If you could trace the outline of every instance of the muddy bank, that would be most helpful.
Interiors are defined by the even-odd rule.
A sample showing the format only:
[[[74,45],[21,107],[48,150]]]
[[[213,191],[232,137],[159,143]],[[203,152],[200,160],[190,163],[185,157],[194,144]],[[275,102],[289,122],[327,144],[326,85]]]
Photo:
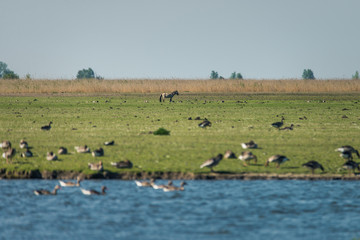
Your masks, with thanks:
[[[25,171],[7,171],[4,169],[0,169],[0,179],[76,179],[77,175],[84,179],[103,179],[126,180],[143,180],[152,178],[157,179],[188,180],[360,180],[360,175],[324,174],[292,174],[256,173],[196,173],[162,172],[130,172],[116,173],[108,171],[105,171],[88,174],[70,171],[42,171],[37,170]]]

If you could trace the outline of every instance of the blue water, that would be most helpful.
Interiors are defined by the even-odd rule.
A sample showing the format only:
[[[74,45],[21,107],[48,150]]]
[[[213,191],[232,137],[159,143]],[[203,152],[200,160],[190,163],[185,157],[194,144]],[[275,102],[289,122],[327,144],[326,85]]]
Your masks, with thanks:
[[[35,196],[32,191],[39,188],[52,189],[58,182],[54,180],[0,180],[0,239],[169,239],[328,239],[360,239],[360,194],[358,181],[241,181],[187,181],[185,192],[165,192],[148,188],[138,188],[133,181],[106,180],[102,181],[82,181],[83,188],[91,188],[99,190],[102,185],[106,185],[108,189],[107,196],[83,196],[78,188],[61,188],[56,196]],[[179,186],[179,181],[174,182]]]

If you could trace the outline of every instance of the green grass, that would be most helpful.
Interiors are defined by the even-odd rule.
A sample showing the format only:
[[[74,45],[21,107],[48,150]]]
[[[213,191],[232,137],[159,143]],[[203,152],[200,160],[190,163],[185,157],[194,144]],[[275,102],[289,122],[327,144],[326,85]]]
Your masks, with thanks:
[[[0,162],[0,168],[9,171],[50,170],[59,170],[89,173],[87,163],[103,160],[105,169],[114,172],[156,172],[183,172],[206,173],[210,170],[198,168],[206,159],[231,149],[238,155],[242,152],[241,143],[253,140],[261,147],[252,151],[258,158],[258,165],[243,166],[240,160],[224,159],[214,170],[232,173],[309,173],[300,165],[310,160],[316,160],[323,164],[327,173],[336,173],[344,162],[334,149],[343,145],[351,145],[358,149],[360,145],[360,95],[318,94],[189,94],[174,97],[174,102],[159,103],[158,94],[131,94],[96,96],[38,96],[34,97],[4,96],[0,97],[0,140],[10,140],[18,152],[12,164],[6,164],[4,158]],[[75,153],[74,146],[87,144],[92,149],[103,147],[105,151],[105,157],[94,158],[89,154]],[[277,169],[272,165],[267,168],[263,166],[267,158],[275,154],[285,154],[290,160]],[[56,151],[61,146],[67,147],[71,154],[59,156],[60,161],[46,161],[46,151]],[[34,157],[25,159],[20,157],[19,142],[23,137],[33,149]],[[284,126],[295,125],[294,131],[278,131],[270,126],[272,122],[279,121],[281,116],[285,117]],[[131,169],[117,169],[111,166],[110,161],[131,160],[135,166]],[[198,127],[200,121],[187,119],[206,118],[212,122],[212,126],[204,129]],[[172,133],[164,136],[151,133],[163,127]],[[49,122],[53,122],[52,129],[44,132],[39,128]],[[104,141],[115,140],[115,146],[103,146]],[[300,120],[305,115],[308,120]],[[342,118],[344,114],[349,118]]]

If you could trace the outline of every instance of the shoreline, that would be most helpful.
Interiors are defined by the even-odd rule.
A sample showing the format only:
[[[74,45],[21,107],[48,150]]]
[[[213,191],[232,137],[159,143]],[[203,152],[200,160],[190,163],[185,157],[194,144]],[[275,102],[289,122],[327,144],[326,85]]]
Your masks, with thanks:
[[[108,171],[96,172],[89,174],[85,174],[80,172],[64,171],[45,171],[41,172],[38,170],[12,172],[8,172],[3,169],[0,172],[0,180],[7,179],[7,180],[14,179],[43,179],[52,180],[59,179],[66,180],[76,179],[79,175],[82,179],[91,180],[101,179],[114,180],[147,180],[152,178],[162,180],[360,180],[360,175],[356,174],[296,174],[288,173],[284,174],[268,173],[223,173],[219,172],[207,173],[192,173],[170,172],[130,172],[116,173]]]

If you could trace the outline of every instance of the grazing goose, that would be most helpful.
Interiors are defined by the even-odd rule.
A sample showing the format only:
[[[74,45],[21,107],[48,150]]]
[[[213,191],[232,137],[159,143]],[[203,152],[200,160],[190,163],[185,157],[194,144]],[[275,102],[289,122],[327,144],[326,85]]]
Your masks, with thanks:
[[[59,158],[56,156],[57,155],[52,152],[47,152],[46,160],[47,159],[49,161],[57,160]]]
[[[246,143],[242,143],[241,145],[243,149],[255,149],[259,146],[252,140],[251,141]]]
[[[360,170],[360,168],[359,163],[357,163],[351,160],[350,160],[348,161],[344,164],[343,164],[342,168],[345,169],[347,169],[349,172],[350,175],[351,171],[352,170],[355,175],[355,169],[356,169]]]
[[[163,189],[173,185],[173,182],[170,180],[169,180],[167,185],[158,185],[154,184],[151,186],[155,189]]]
[[[60,147],[58,151],[59,156],[60,155],[64,155],[68,153],[67,148],[63,147]]]
[[[105,146],[109,146],[114,145],[114,140],[105,142],[104,143]]]
[[[16,152],[16,150],[15,149],[10,147],[10,148],[7,149],[2,155],[2,157],[6,159],[6,163],[8,164],[9,163],[9,159],[11,159],[15,156]]]
[[[197,125],[202,128],[211,127],[211,122],[207,120],[205,120],[199,124]]]
[[[270,125],[278,129],[283,125],[283,121],[286,119],[283,117],[282,117],[280,122],[275,122]]]
[[[81,179],[78,175],[77,180],[76,184],[75,182],[66,182],[59,180],[60,185],[63,187],[76,187],[74,186],[79,187],[80,185]]]
[[[222,154],[218,154],[217,156],[207,160],[200,166],[200,168],[207,167],[211,169],[211,172],[215,172],[213,171],[213,167],[214,167],[219,164],[220,161],[222,160],[223,156]]]
[[[164,193],[165,192],[176,191],[184,191],[184,187],[186,184],[186,182],[181,182],[180,187],[172,186],[172,185],[165,188],[163,188]]]
[[[132,162],[128,160],[124,160],[126,161],[112,162],[111,161],[111,165],[116,167],[119,168],[132,168],[133,166]]]
[[[19,144],[20,148],[25,149],[23,148],[28,148],[28,143],[23,139],[22,139]]]
[[[139,187],[152,187],[154,184],[155,180],[153,179],[151,179],[150,182],[146,181],[139,181],[135,180],[136,185]]]
[[[293,130],[294,125],[292,124],[288,127],[279,128],[279,130]]]
[[[224,157],[226,159],[232,159],[236,158],[236,157],[235,153],[230,150],[229,150],[225,152]]]
[[[97,149],[92,152],[92,156],[95,157],[104,156],[104,152],[103,148],[98,148],[100,149]]]
[[[302,166],[311,170],[312,174],[314,174],[314,171],[319,168],[320,169],[323,171],[324,171],[324,169],[322,165],[316,161],[310,161],[304,164],[302,164]]]
[[[36,190],[33,191],[35,195],[57,195],[57,190],[62,188],[58,185],[56,185],[52,192],[51,192],[47,190],[42,189]]]
[[[243,165],[246,166],[247,166],[247,165],[246,161],[250,161],[250,160],[254,159],[254,162],[257,163],[257,158],[254,154],[253,156],[253,153],[249,151],[244,151],[246,152],[242,152],[240,156],[238,158],[243,161]]]
[[[2,141],[4,142],[0,143],[0,147],[4,150],[9,149],[7,148],[11,148],[11,142],[9,141]]]
[[[29,149],[28,147],[25,152],[21,153],[21,157],[32,157],[33,155],[33,154]]]
[[[347,153],[350,152],[351,157],[350,161],[352,158],[352,157],[351,153],[355,153],[358,157],[359,158],[360,158],[360,154],[359,154],[358,150],[357,150],[351,146],[347,145],[343,146],[339,148],[338,148],[334,150],[342,153],[346,152],[345,156],[346,155],[350,155]],[[347,157],[343,157],[340,153],[340,157],[341,155],[344,159],[345,158]]]
[[[41,130],[50,130],[51,128],[52,121],[50,121],[48,125],[45,125],[41,127]]]
[[[92,170],[98,171],[102,171],[103,169],[103,165],[102,161],[97,162],[99,163],[88,163],[88,167]]]
[[[90,152],[90,148],[86,145],[82,146],[76,146],[74,147],[77,152],[80,153],[88,153]]]
[[[80,187],[81,192],[85,195],[104,195],[106,194],[105,190],[107,190],[107,187],[106,186],[102,186],[101,188],[101,192],[99,192],[95,190],[88,190],[81,188]]]
[[[346,161],[349,160],[353,160],[352,153],[351,151],[343,151],[345,152],[341,152],[339,156],[343,158],[345,162]]]
[[[277,163],[276,167],[279,168],[280,164],[284,163],[285,162],[290,160],[285,156],[281,155],[274,155],[269,158],[268,159],[265,165],[266,166],[268,166],[270,162],[274,162]]]

